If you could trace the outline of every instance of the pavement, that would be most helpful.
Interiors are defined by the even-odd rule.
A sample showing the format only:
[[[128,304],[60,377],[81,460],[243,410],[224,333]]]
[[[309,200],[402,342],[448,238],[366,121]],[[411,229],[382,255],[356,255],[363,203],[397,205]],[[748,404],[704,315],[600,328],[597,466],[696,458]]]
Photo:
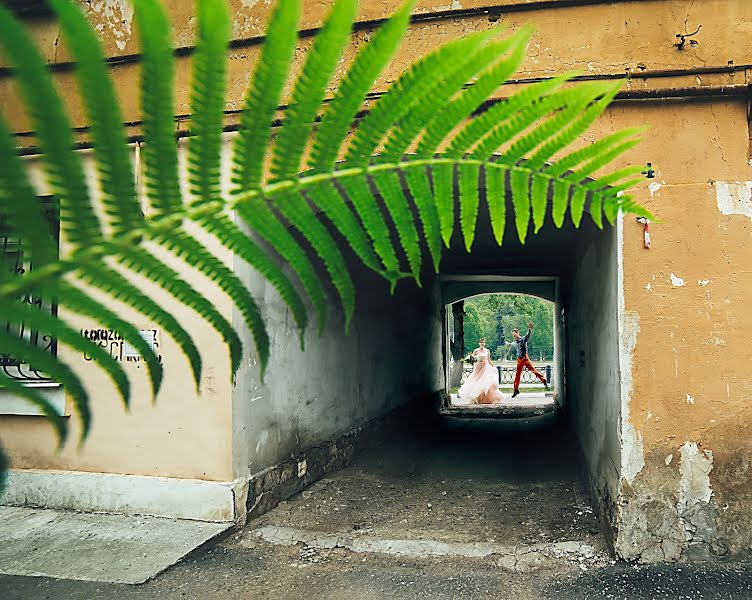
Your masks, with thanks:
[[[204,546],[142,585],[63,580],[47,577],[0,576],[0,598],[65,600],[130,599],[257,599],[396,600],[417,598],[498,600],[665,599],[752,599],[752,562],[735,561],[637,566],[612,561],[578,471],[572,439],[547,416],[509,421],[444,418],[439,425],[389,443],[321,481],[235,533]]]
[[[0,506],[0,574],[134,584],[143,583],[177,562],[190,552],[230,528],[232,523],[212,523],[151,517],[84,513],[20,507]]]

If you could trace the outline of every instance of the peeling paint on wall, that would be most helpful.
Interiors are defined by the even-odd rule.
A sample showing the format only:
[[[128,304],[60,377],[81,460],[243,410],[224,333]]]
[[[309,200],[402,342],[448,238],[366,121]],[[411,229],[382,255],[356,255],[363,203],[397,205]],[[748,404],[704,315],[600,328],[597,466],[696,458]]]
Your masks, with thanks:
[[[128,0],[91,0],[88,2],[90,11],[97,15],[102,15],[106,18],[107,25],[112,33],[115,43],[120,50],[124,50],[131,36],[131,25],[134,14],[133,7]]]
[[[717,205],[720,212],[725,215],[742,215],[752,218],[752,181],[738,183],[732,182],[716,182],[716,195]]]
[[[680,477],[678,509],[680,513],[686,513],[694,504],[710,502],[712,495],[709,475],[712,468],[713,456],[711,450],[700,451],[696,442],[687,442],[680,448]]]
[[[701,451],[696,442],[687,442],[680,448],[680,476],[678,494],[677,511],[687,544],[682,555],[689,556],[695,554],[706,556],[709,549],[711,555],[723,555],[727,550],[724,544],[717,537],[717,509],[712,501],[713,495],[710,480],[710,473],[713,468],[713,453],[709,450]]]
[[[643,440],[641,435],[629,421],[629,402],[631,398],[632,384],[632,355],[636,343],[639,330],[639,315],[634,311],[627,311],[622,315],[621,322],[620,350],[621,380],[622,412],[622,478],[631,484],[635,478],[645,466]]]
[[[676,276],[672,273],[671,273],[670,277],[672,285],[675,287],[682,287],[686,285],[686,284],[685,280],[681,278]]]

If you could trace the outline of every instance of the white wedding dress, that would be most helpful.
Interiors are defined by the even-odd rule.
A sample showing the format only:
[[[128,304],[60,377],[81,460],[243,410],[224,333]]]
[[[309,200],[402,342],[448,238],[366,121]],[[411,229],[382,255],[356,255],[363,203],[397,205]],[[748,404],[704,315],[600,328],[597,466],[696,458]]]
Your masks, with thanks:
[[[477,360],[472,373],[458,391],[458,397],[463,400],[468,401],[472,404],[489,404],[498,403],[503,400],[503,395],[499,390],[499,376],[497,368],[489,363],[490,354],[488,350],[476,352],[475,356]]]

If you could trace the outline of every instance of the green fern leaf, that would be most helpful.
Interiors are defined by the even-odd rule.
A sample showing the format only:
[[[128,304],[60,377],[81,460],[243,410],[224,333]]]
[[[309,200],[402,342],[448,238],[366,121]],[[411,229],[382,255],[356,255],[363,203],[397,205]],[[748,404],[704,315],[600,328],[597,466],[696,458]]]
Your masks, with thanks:
[[[577,110],[568,114],[565,110],[550,121],[551,129],[544,132],[549,139],[544,143],[529,160],[531,169],[540,169],[553,156],[580,137],[590,126],[594,121],[610,104],[622,86],[622,82],[620,80],[617,85],[604,85],[601,94],[601,99],[594,102],[584,110]]]
[[[366,164],[392,126],[423,101],[424,97],[438,85],[437,80],[448,64],[462,64],[498,31],[492,30],[480,32],[450,43],[420,59],[405,72],[374,105],[360,123],[347,150],[345,161],[350,164],[359,165]]]
[[[79,273],[80,279],[90,285],[129,305],[135,310],[153,321],[173,338],[189,361],[194,379],[195,387],[199,389],[202,367],[201,357],[195,344],[188,333],[173,316],[119,273],[108,266],[89,264],[85,270]]]
[[[190,192],[195,196],[193,204],[197,205],[221,195],[220,184],[220,171],[225,95],[225,82],[230,21],[226,0],[197,0],[196,5],[198,20],[198,39],[193,59],[193,84],[191,92],[192,128],[194,135],[188,143],[189,182]]]
[[[300,142],[308,137],[326,91],[326,87],[334,72],[350,36],[351,27],[357,11],[357,0],[336,0],[327,20],[308,51],[306,61],[296,83],[291,102],[285,114],[285,121],[277,136],[271,170],[274,179],[279,180],[288,178],[298,172],[301,156],[306,146]]]
[[[484,137],[493,132],[493,128],[505,121],[511,116],[519,112],[523,113],[538,105],[545,99],[559,90],[562,84],[574,75],[569,73],[533,84],[503,101],[498,103],[471,121],[453,137],[444,154],[450,157],[459,157],[465,154]],[[497,148],[500,142],[489,153]]]
[[[450,101],[474,75],[486,67],[508,48],[508,39],[480,48],[474,53],[468,53],[451,64],[451,66],[437,73],[432,85],[426,92],[432,101],[417,103],[391,130],[378,159],[385,162],[393,162],[399,159],[415,141],[423,130],[439,117]]]
[[[141,71],[141,107],[143,118],[143,134],[148,143],[141,145],[144,166],[142,170],[146,196],[157,214],[171,214],[178,210],[182,203],[179,185],[176,134],[173,94],[174,62],[170,34],[170,23],[159,0],[134,0],[135,14],[138,26],[142,52]]]
[[[297,1],[278,1],[267,28],[266,40],[249,89],[244,102],[241,120],[241,128],[235,140],[233,154],[234,174],[232,180],[236,187],[234,191],[240,193],[257,187],[262,182],[265,155],[271,132],[271,125],[287,76],[297,41],[297,26],[301,4]]]
[[[315,215],[310,206],[302,196],[295,192],[290,192],[277,200],[274,205],[281,215],[299,231],[323,261],[335,287],[339,294],[345,313],[345,329],[348,330],[354,307],[354,299],[355,295],[352,282],[342,256],[335,242]]]
[[[404,174],[413,202],[416,206],[423,229],[424,236],[429,250],[435,272],[438,273],[441,251],[442,240],[438,213],[431,189],[429,175],[425,167],[405,169]]]
[[[590,144],[579,150],[570,153],[554,163],[543,167],[544,171],[553,177],[557,177],[569,170],[573,169],[584,161],[592,162],[606,153],[612,150],[614,146],[619,145],[623,142],[628,141],[638,143],[638,140],[628,140],[645,131],[645,128],[628,128],[615,133],[600,139]],[[601,167],[597,167],[592,171],[596,171]]]
[[[193,310],[205,320],[222,336],[229,348],[231,360],[231,374],[235,373],[239,367],[242,356],[242,343],[236,331],[223,315],[216,309],[212,303],[187,282],[173,269],[169,267],[142,247],[125,248],[121,246],[117,249],[117,258],[118,262],[135,273],[142,275],[158,285],[173,297]]]
[[[323,331],[327,316],[326,300],[321,286],[321,282],[306,253],[295,240],[283,224],[281,224],[269,207],[265,199],[255,199],[251,201],[236,203],[235,209],[244,222],[273,248],[290,266],[296,273],[313,304],[318,316],[319,326],[319,331]]]
[[[142,225],[143,219],[137,197],[132,165],[122,125],[124,121],[104,60],[102,49],[95,33],[89,25],[79,6],[73,4],[68,0],[52,0],[52,4],[59,17],[59,22],[68,47],[76,63],[76,71],[82,98],[85,104],[90,124],[93,144],[96,148],[95,156],[101,191],[101,200],[104,212],[110,217],[114,235],[127,233]]]
[[[527,173],[519,169],[512,169],[510,172],[510,181],[513,205],[515,210],[515,222],[516,228],[520,242],[524,245],[530,220],[531,200],[530,195],[529,178]]]
[[[45,416],[47,420],[54,428],[58,441],[58,448],[62,447],[63,443],[67,440],[68,432],[68,424],[66,418],[61,415],[57,410],[37,389],[25,385],[0,373],[0,389],[24,398],[34,406]],[[2,338],[4,332],[0,330],[0,338]]]
[[[44,373],[63,386],[70,395],[82,424],[81,437],[82,442],[88,433],[91,422],[91,415],[89,405],[89,397],[80,379],[70,367],[59,359],[43,349],[29,343],[25,340],[15,336],[4,329],[0,328],[0,346],[4,352],[22,362],[30,364],[33,369]],[[22,394],[43,410],[54,413],[54,409],[45,402],[39,403],[39,399],[27,394]],[[17,388],[9,386],[7,378],[3,377],[2,381],[3,385],[18,394]]]
[[[513,114],[505,121],[493,128],[491,132],[480,140],[478,144],[471,152],[472,157],[484,158],[497,151],[499,147],[513,139],[540,119],[548,116],[556,111],[570,107],[568,115],[576,112],[571,107],[572,103],[583,107],[587,102],[585,95],[575,87],[555,92],[527,109]],[[535,139],[541,139],[541,134],[534,129],[532,133],[517,139],[507,150],[502,153],[503,161],[511,166],[522,158],[527,150],[535,146]],[[553,125],[545,128],[553,130]]]
[[[570,205],[570,211],[572,222],[575,228],[579,228],[583,214],[587,196],[587,189],[583,187],[575,187],[572,199]]]
[[[298,292],[279,266],[226,215],[218,212],[207,218],[198,219],[199,224],[226,247],[253,268],[273,286],[283,301],[290,309],[300,334],[301,350],[303,349],[303,335],[308,323],[308,319],[304,303]]]
[[[169,250],[212,280],[223,290],[236,306],[253,336],[260,363],[260,374],[263,379],[269,357],[269,338],[258,306],[248,290],[235,273],[216,257],[205,249],[203,245],[187,233],[180,231],[174,231],[160,239],[155,240],[163,247]]]
[[[155,398],[158,393],[162,382],[163,370],[158,358],[151,347],[141,336],[138,329],[128,322],[118,316],[103,304],[95,300],[83,291],[70,284],[63,282],[58,286],[58,302],[66,307],[66,310],[92,318],[109,329],[117,331],[122,338],[134,348],[145,361],[149,374],[152,394]]]
[[[508,39],[495,44],[496,54],[501,57],[505,50],[510,50],[510,55],[494,63],[479,76],[476,82],[466,89],[434,118],[423,134],[416,150],[416,154],[423,157],[430,156],[437,152],[441,143],[450,133],[455,128],[475,110],[518,69],[523,60],[526,47],[532,34],[532,27],[524,27]]]
[[[106,351],[83,336],[77,331],[68,326],[63,320],[47,312],[38,310],[23,303],[17,303],[5,309],[5,314],[12,323],[21,323],[33,330],[56,339],[61,343],[81,353],[89,354],[108,375],[117,388],[125,407],[129,406],[130,385],[127,375],[119,363]]]
[[[554,180],[553,185],[553,192],[552,213],[554,224],[557,228],[561,228],[565,219],[571,186],[566,182],[559,180]]]
[[[401,187],[397,173],[385,171],[376,173],[373,180],[393,220],[400,242],[408,261],[413,277],[420,287],[421,253],[419,237],[415,225],[412,213]]]
[[[0,5],[0,43],[10,61],[15,67],[15,78],[19,85],[25,104],[34,123],[44,160],[48,181],[53,192],[60,200],[62,215],[62,229],[70,246],[90,245],[101,237],[99,223],[91,204],[80,159],[73,150],[74,145],[69,122],[65,115],[61,101],[52,84],[45,63],[23,27],[5,6]]]
[[[315,187],[308,193],[307,198],[320,209],[345,238],[352,249],[369,269],[378,272],[382,271],[380,262],[374,251],[367,234],[356,217],[332,182],[325,182]]]
[[[391,18],[377,30],[370,42],[358,53],[344,78],[339,85],[333,98],[323,116],[311,150],[309,165],[315,172],[331,169],[336,161],[342,142],[367,94],[378,76],[392,57],[407,29],[410,13],[416,0],[407,0]]]
[[[396,280],[396,275],[400,270],[398,261],[391,240],[391,235],[376,200],[362,180],[353,177],[340,179],[340,183],[348,196],[365,229],[373,242],[374,250],[384,265],[389,279],[393,286]]]
[[[479,201],[478,185],[479,165],[468,163],[462,163],[459,168],[460,223],[461,223],[461,229],[465,243],[465,249],[469,254],[474,239],[474,235],[477,218]]]
[[[488,205],[492,229],[496,241],[499,246],[502,245],[506,223],[506,179],[507,169],[503,166],[491,163],[486,166],[485,174],[486,176],[486,198]]]
[[[435,164],[432,170],[433,191],[439,218],[441,236],[446,247],[449,247],[453,231],[455,219],[454,210],[454,166],[448,163]]]
[[[534,229],[536,234],[542,226],[545,219],[546,212],[548,205],[548,193],[551,180],[545,177],[533,175],[530,195],[530,199],[532,210]]]

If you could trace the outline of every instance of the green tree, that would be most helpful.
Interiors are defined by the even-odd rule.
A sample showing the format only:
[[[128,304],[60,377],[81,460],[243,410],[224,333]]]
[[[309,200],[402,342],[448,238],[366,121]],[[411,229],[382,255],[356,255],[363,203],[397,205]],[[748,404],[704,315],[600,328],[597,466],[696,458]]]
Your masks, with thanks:
[[[110,266],[111,262],[146,277],[206,319],[227,343],[234,374],[242,354],[241,340],[231,324],[200,291],[189,284],[152,249],[155,244],[210,277],[233,302],[252,332],[263,375],[269,356],[269,340],[260,307],[241,280],[194,235],[195,230],[212,237],[267,278],[289,308],[301,334],[309,324],[308,305],[312,306],[320,329],[328,317],[325,291],[331,283],[344,309],[347,329],[355,307],[355,289],[337,244],[316,213],[323,212],[366,267],[380,274],[392,288],[401,278],[419,279],[423,247],[427,248],[434,272],[457,224],[466,249],[472,247],[480,199],[479,180],[483,177],[494,235],[501,246],[507,217],[514,220],[518,237],[524,244],[530,224],[537,233],[550,207],[554,225],[561,226],[568,212],[577,227],[586,207],[597,226],[613,222],[619,210],[648,215],[623,192],[633,185],[642,166],[629,167],[592,179],[615,158],[638,142],[638,128],[616,132],[574,151],[569,148],[612,101],[623,82],[590,82],[565,86],[572,74],[541,81],[473,116],[521,64],[532,29],[525,27],[503,39],[497,27],[455,40],[422,57],[377,98],[366,98],[405,34],[414,0],[407,1],[372,37],[347,68],[326,107],[321,107],[349,44],[357,0],[337,0],[297,74],[281,127],[275,127],[276,113],[292,71],[301,1],[281,0],[276,4],[245,100],[232,155],[233,191],[225,196],[220,187],[220,154],[230,20],[225,0],[196,0],[198,43],[193,58],[188,190],[180,188],[174,121],[174,56],[170,41],[170,23],[159,0],[133,0],[141,47],[141,99],[146,207],[142,210],[127,149],[122,115],[97,36],[74,0],[49,0],[73,59],[88,118],[102,206],[95,207],[60,96],[44,61],[22,24],[0,4],[0,46],[13,67],[14,77],[37,135],[48,182],[59,201],[64,254],[58,257],[53,241],[39,225],[44,220],[34,187],[18,155],[8,124],[0,118],[0,220],[24,243],[23,251],[35,262],[34,272],[20,278],[0,271],[0,314],[16,325],[22,322],[74,349],[92,355],[116,384],[127,405],[131,385],[122,367],[63,320],[32,310],[17,299],[30,296],[55,297],[68,314],[86,315],[117,331],[144,356],[155,396],[162,380],[162,366],[133,324],[118,316],[90,290],[118,299],[169,331],[188,359],[197,386],[201,375],[201,356],[191,334],[164,308]],[[90,400],[75,368],[0,328],[2,350],[56,379],[73,399],[84,437],[90,425]],[[0,374],[0,386],[27,398],[47,414],[61,439],[68,433],[66,423],[38,392]],[[324,277],[313,267],[317,256],[327,268]],[[514,214],[505,214],[507,192],[512,196]],[[459,216],[454,213],[453,189],[459,189]],[[394,246],[389,225],[397,231],[400,248]],[[376,192],[385,201],[386,215],[379,208]]]

